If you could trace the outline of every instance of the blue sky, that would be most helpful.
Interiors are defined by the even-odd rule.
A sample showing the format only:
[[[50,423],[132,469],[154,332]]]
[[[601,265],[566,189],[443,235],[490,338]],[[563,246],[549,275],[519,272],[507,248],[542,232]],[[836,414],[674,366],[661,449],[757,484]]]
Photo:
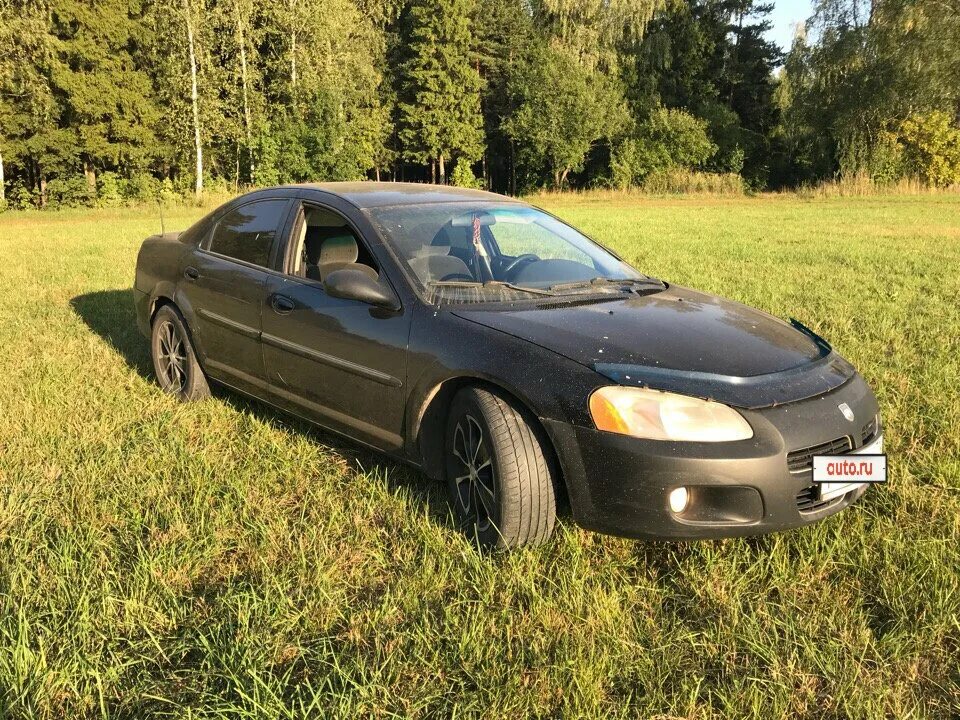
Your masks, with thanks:
[[[812,13],[812,0],[774,0],[774,9],[770,17],[773,23],[773,27],[767,36],[787,51],[793,39],[793,28],[796,23],[805,21]]]

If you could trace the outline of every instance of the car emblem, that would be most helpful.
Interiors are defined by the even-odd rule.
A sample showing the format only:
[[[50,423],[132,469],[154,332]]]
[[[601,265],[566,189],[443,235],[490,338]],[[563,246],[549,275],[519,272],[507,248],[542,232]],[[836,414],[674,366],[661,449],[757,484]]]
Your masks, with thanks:
[[[838,405],[838,408],[846,419],[851,422],[855,421],[855,417],[854,413],[847,403],[842,403]]]

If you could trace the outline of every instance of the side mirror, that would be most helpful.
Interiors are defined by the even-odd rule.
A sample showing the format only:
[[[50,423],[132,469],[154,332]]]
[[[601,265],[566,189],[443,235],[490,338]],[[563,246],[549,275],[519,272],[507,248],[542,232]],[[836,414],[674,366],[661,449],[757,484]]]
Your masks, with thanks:
[[[340,269],[332,272],[327,276],[323,283],[326,293],[333,297],[359,301],[373,306],[391,309],[397,309],[399,304],[396,298],[390,290],[378,280],[373,278],[361,271],[352,269]]]

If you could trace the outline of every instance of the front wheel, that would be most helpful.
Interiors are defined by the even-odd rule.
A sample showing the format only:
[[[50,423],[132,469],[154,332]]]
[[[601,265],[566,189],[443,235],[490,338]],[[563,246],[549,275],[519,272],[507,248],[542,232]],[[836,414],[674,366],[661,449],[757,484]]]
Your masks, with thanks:
[[[459,524],[469,536],[485,547],[508,548],[541,543],[551,536],[556,516],[556,504],[553,479],[539,437],[518,407],[498,394],[479,388],[465,388],[454,397],[448,416],[445,439],[445,471],[452,504]]]
[[[198,361],[183,319],[179,312],[170,305],[165,305],[158,310],[153,320],[151,338],[151,352],[155,373],[162,389],[184,402],[202,399],[210,395],[209,385]]]

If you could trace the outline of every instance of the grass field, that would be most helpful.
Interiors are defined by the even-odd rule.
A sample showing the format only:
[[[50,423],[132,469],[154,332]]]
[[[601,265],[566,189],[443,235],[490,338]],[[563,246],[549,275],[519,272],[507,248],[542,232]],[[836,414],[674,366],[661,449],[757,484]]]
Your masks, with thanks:
[[[960,196],[803,199],[792,196],[749,198],[546,198],[542,203],[620,251],[645,272],[797,318],[821,332],[860,369],[879,395],[892,480],[846,512],[808,529],[754,539],[684,544],[640,543],[590,534],[565,521],[545,548],[490,556],[479,554],[451,525],[444,493],[419,474],[230,394],[186,407],[161,394],[151,377],[146,343],[135,330],[129,290],[139,241],[160,228],[154,211],[113,210],[0,215],[0,701],[0,717],[365,717],[950,718],[960,714]],[[185,227],[201,210],[168,211],[167,227]]]

